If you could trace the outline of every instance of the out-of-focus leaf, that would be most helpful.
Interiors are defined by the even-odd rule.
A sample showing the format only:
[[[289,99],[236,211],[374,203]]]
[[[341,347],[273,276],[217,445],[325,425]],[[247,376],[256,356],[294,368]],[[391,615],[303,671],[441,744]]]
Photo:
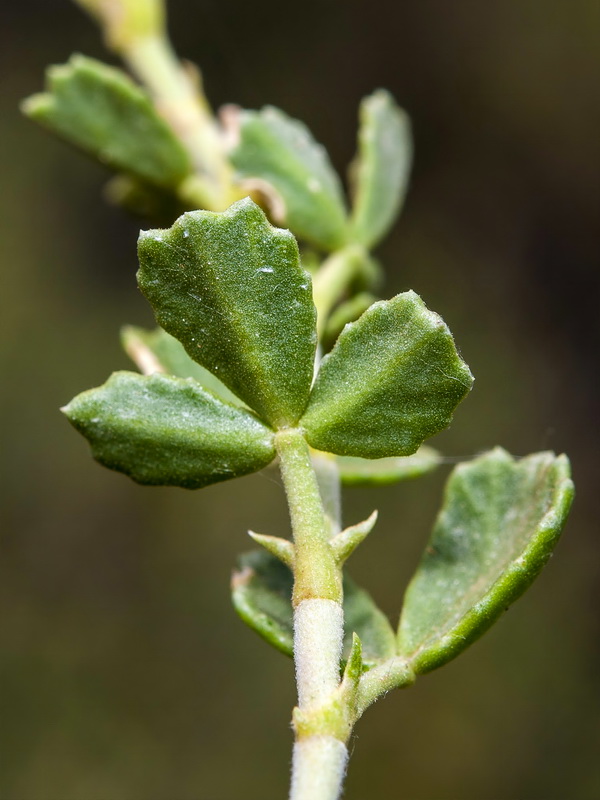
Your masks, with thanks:
[[[81,55],[74,55],[66,65],[50,67],[47,73],[49,92],[34,95],[23,102],[23,110],[30,117],[59,136],[115,170],[134,174],[151,184],[167,188],[176,187],[191,171],[190,160],[182,145],[168,126],[156,111],[147,95],[122,71]]]
[[[125,350],[143,374],[163,373],[183,378],[192,378],[204,388],[227,402],[242,405],[241,401],[214,375],[190,358],[181,343],[160,327],[150,331],[134,326],[127,326],[122,329],[122,343]]]
[[[274,426],[295,424],[304,409],[310,389],[316,345],[316,313],[312,299],[310,275],[301,268],[296,240],[289,232],[271,226],[260,208],[250,200],[238,201],[223,213],[200,211],[185,213],[170,229],[141,232],[139,243],[140,269],[138,273],[139,286],[153,306],[158,323],[183,344],[191,358],[216,374],[229,389]]]
[[[181,200],[179,193],[174,193],[172,189],[166,189],[149,183],[129,174],[118,174],[111,178],[104,187],[104,195],[108,202],[123,209],[130,214],[154,225],[168,225],[189,208]]]
[[[230,155],[233,164],[242,178],[258,181],[267,185],[267,196],[272,202],[272,212],[277,222],[285,224],[296,236],[328,251],[342,247],[347,240],[347,219],[341,184],[322,145],[318,144],[304,124],[289,117],[278,109],[268,106],[260,111],[239,111],[239,142]]]
[[[354,186],[354,200],[351,221],[351,229],[354,240],[369,248],[377,244],[389,230],[398,215],[406,193],[412,158],[412,141],[408,117],[397,105],[391,95],[383,90],[379,90],[362,101],[360,109],[359,152],[351,170]]]
[[[473,461],[456,467],[447,484],[444,504],[423,557],[407,591],[399,629],[399,651],[410,660],[415,672],[427,672],[452,659],[483,633],[533,581],[549,558],[560,534],[571,504],[573,489],[567,457],[543,451],[517,461],[499,447]]]
[[[396,654],[396,643],[392,628],[387,617],[377,606],[370,595],[346,575],[344,581],[344,645],[343,654],[346,659],[349,655],[352,643],[352,632],[357,633],[362,643],[364,664],[369,667],[382,663]]]
[[[101,387],[84,392],[72,400],[63,410],[69,420],[90,442],[94,457],[103,465],[126,474],[139,483],[197,488],[257,471],[266,466],[275,456],[273,433],[250,412],[224,403],[201,388],[195,381],[157,374],[144,376],[128,372],[117,372]]]
[[[405,457],[391,457],[379,459],[368,459],[344,456],[337,456],[336,461],[342,482],[348,485],[383,485],[416,478],[433,471],[440,464],[440,454],[432,448],[427,446],[422,446],[414,455]]]
[[[238,614],[246,624],[262,636],[265,640],[288,656],[293,657],[293,611],[291,599],[293,584],[293,576],[289,568],[277,558],[263,550],[247,552],[239,557],[237,567],[233,574],[231,583],[233,604]]]
[[[375,303],[356,322],[346,326],[333,349],[323,360],[305,413],[300,423],[305,430],[308,442],[314,448],[339,455],[377,458],[412,455],[425,439],[447,427],[454,409],[472,387],[472,376],[467,366],[459,357],[449,330],[441,318],[429,310],[415,292],[407,292],[389,300]]]
[[[234,607],[242,619],[268,642],[289,656],[293,655],[293,619],[292,598],[293,578],[290,569],[270,553],[263,551],[252,551],[241,556],[232,580],[232,595]],[[363,644],[363,658],[366,666],[371,667],[393,656],[396,648],[395,635],[387,618],[378,608],[368,593],[359,587],[348,576],[344,576],[344,611],[345,625],[343,657],[348,658],[352,643],[352,633],[357,633]]]

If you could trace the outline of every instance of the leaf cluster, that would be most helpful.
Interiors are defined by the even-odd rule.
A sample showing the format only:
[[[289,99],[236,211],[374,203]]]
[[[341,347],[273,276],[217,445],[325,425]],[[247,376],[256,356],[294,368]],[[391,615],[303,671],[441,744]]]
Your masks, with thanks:
[[[446,427],[456,406],[471,388],[472,379],[445,324],[412,291],[373,305],[355,322],[345,327],[332,351],[322,361],[313,383],[317,345],[316,312],[312,297],[310,275],[302,268],[295,238],[287,231],[272,227],[257,204],[249,199],[237,202],[226,212],[195,211],[182,215],[170,229],[142,232],[139,242],[139,286],[152,305],[163,334],[125,333],[127,347],[145,351],[151,371],[172,371],[177,375],[143,376],[118,372],[102,387],[79,396],[64,410],[73,423],[88,437],[99,460],[141,482],[185,486],[203,485],[260,469],[274,457],[273,438],[277,431],[298,426],[312,447],[339,456],[365,459],[406,456],[414,454],[425,439]],[[227,470],[214,470],[207,459],[206,475],[198,474],[202,447],[214,456],[222,446]],[[172,438],[185,437],[188,430],[188,447],[177,451],[180,468],[174,470],[167,449]],[[238,461],[231,460],[229,437],[238,443]],[[201,385],[207,373],[220,381]],[[183,468],[186,452],[189,458],[189,475]]]
[[[343,330],[331,352],[323,358],[313,379],[317,346],[316,317],[309,273],[302,268],[297,243],[289,232],[271,226],[262,210],[248,198],[224,212],[188,211],[167,230],[151,230],[140,234],[138,282],[162,327],[150,333],[134,329],[124,331],[124,343],[131,356],[151,374],[115,373],[104,386],[81,394],[64,409],[69,419],[89,440],[96,459],[142,483],[195,488],[260,470],[274,459],[276,433],[297,427],[314,449],[331,454],[346,482],[389,482],[423,474],[437,465],[439,456],[422,442],[448,425],[454,408],[470,390],[472,379],[445,324],[412,291],[375,304]],[[499,448],[453,471],[432,537],[407,593],[397,634],[367,592],[346,576],[344,587],[346,655],[349,659],[353,633],[360,638],[364,671],[391,665],[399,686],[453,658],[488,627],[536,576],[554,548],[573,494],[566,459],[545,452],[517,461]],[[279,650],[292,654],[292,573],[285,563],[287,548],[255,535],[270,551],[243,555],[233,581],[233,602],[241,617]],[[346,535],[348,554],[373,525]]]
[[[316,456],[329,458],[344,483],[386,484],[426,474],[439,464],[440,455],[422,442],[447,427],[455,409],[469,391],[473,380],[445,323],[412,291],[378,302],[381,268],[371,253],[392,226],[404,202],[412,158],[410,121],[388,93],[379,89],[360,103],[357,155],[350,167],[348,198],[326,152],[305,125],[270,105],[257,112],[230,107],[214,117],[192,75],[160,52],[181,103],[165,103],[158,83],[141,86],[121,70],[77,54],[66,64],[48,69],[47,90],[24,101],[24,113],[113,172],[108,194],[113,201],[166,227],[140,233],[138,285],[152,306],[160,327],[152,332],[129,326],[123,330],[123,345],[143,374],[118,371],[102,386],[79,395],[63,409],[72,424],[87,438],[97,461],[143,484],[198,488],[261,470],[275,460],[277,436],[291,429],[299,431]],[[355,674],[357,713],[380,694],[450,660],[481,634],[534,579],[554,548],[569,508],[573,490],[566,457],[540,453],[518,460],[499,448],[453,470],[433,533],[407,591],[397,631],[367,593],[344,575],[346,675]],[[233,602],[241,617],[277,649],[292,654],[292,574],[288,543],[254,534],[267,549],[242,556],[233,580]],[[163,35],[162,4],[125,2],[120,16],[99,0],[78,0],[104,23],[108,44],[127,59],[131,46]],[[341,564],[374,525],[374,517],[337,535],[337,558]]]

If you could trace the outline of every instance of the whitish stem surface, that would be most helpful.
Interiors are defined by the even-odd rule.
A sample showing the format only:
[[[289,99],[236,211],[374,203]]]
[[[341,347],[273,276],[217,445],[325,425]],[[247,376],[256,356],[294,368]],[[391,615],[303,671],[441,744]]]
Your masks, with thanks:
[[[329,600],[315,598],[303,600],[294,611],[294,655],[298,695],[298,708],[307,709],[324,703],[339,686],[339,669],[342,647],[343,623],[343,609],[339,603]]]
[[[327,720],[318,713],[333,697],[340,684],[340,664],[343,633],[343,602],[341,572],[330,545],[331,523],[325,512],[308,446],[301,430],[290,429],[277,432],[276,439],[284,486],[287,494],[295,546],[294,581],[294,651],[298,692],[298,710],[310,714],[315,711],[315,730],[306,729],[299,733],[294,747],[291,800],[337,800],[341,791],[347,757],[344,735],[333,726],[331,731],[327,730]]]
[[[348,757],[348,750],[344,743],[332,736],[314,736],[296,742],[294,746],[293,760],[294,766],[290,796],[290,800],[324,800],[328,798],[334,800],[338,797],[344,779]]]

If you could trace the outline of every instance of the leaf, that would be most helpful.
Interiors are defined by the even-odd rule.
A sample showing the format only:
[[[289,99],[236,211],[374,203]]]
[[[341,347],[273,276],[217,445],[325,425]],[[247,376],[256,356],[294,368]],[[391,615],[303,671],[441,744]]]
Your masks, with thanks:
[[[238,565],[232,576],[232,599],[235,610],[245,623],[272,645],[288,656],[293,657],[293,610],[291,600],[293,576],[289,568],[276,557],[265,551],[252,551],[239,556]]]
[[[331,348],[339,336],[346,324],[356,321],[377,299],[375,296],[368,292],[360,292],[337,306],[327,318],[323,335],[324,349],[327,350]]]
[[[49,92],[31,96],[23,103],[23,110],[28,116],[64,139],[113,169],[134,174],[151,184],[165,188],[175,187],[192,171],[188,155],[175,135],[156,111],[147,95],[122,71],[81,55],[74,55],[66,65],[50,67],[47,73]]]
[[[573,489],[567,457],[544,452],[517,460],[499,447],[473,461],[455,468],[447,484],[444,503],[427,548],[406,593],[399,631],[399,650],[412,661],[415,672],[427,672],[440,666],[455,657],[491,626],[506,608],[526,590],[548,560],[558,539],[572,501]]]
[[[239,142],[229,156],[240,177],[257,181],[256,188],[266,183],[267,195],[272,201],[274,219],[289,227],[296,236],[328,251],[343,247],[347,238],[347,219],[341,183],[331,164],[323,146],[317,143],[306,126],[273,107],[268,106],[260,111],[239,111]]]
[[[247,411],[224,403],[205,391],[192,379],[186,380],[158,374],[143,376],[128,372],[116,372],[103,386],[81,393],[63,409],[69,420],[90,442],[93,455],[101,464],[126,474],[139,483],[153,485],[171,485],[189,488],[197,488],[257,471],[266,466],[275,456],[272,432]]]
[[[377,458],[412,455],[425,439],[447,427],[454,409],[472,387],[472,375],[458,355],[451,334],[441,318],[427,309],[422,300],[412,290],[387,301],[375,303],[356,322],[346,326],[330,354],[323,359],[306,411],[300,423],[305,430],[308,442],[314,448],[339,455]]]
[[[193,378],[206,390],[214,394],[220,399],[233,404],[241,405],[241,401],[215,376],[188,356],[182,344],[160,327],[150,331],[134,326],[125,326],[122,330],[121,338],[124,349],[143,374],[163,373],[183,378]]]
[[[229,389],[274,426],[293,425],[304,410],[311,385],[316,345],[316,313],[312,299],[310,276],[301,268],[296,241],[289,232],[270,226],[263,212],[249,198],[238,202],[222,213],[199,211],[183,214],[169,230],[141,232],[139,243],[140,269],[137,276],[140,288],[153,306],[158,323],[181,342],[192,359],[217,375]]]
[[[352,633],[356,632],[361,639],[363,660],[366,666],[371,667],[388,659],[396,654],[396,644],[391,626],[386,616],[376,605],[370,595],[347,576],[344,576],[344,642],[343,655],[347,658],[350,652],[352,641]]]
[[[336,461],[342,482],[347,485],[383,485],[416,478],[433,471],[440,464],[440,454],[432,448],[427,446],[422,446],[414,455],[406,457],[391,457],[379,459],[368,459],[344,456],[337,456]]]
[[[238,566],[232,577],[232,596],[234,607],[241,618],[267,641],[281,651],[291,657],[293,653],[293,612],[291,599],[293,584],[293,576],[289,568],[268,552],[260,550],[240,555]],[[396,646],[394,633],[387,618],[377,607],[368,593],[356,585],[352,579],[344,575],[344,615],[345,621],[344,658],[348,657],[352,644],[352,634],[357,633],[362,642],[364,662],[369,668],[395,655]]]
[[[362,101],[360,109],[359,152],[351,168],[351,174],[354,180],[354,200],[351,221],[352,238],[369,249],[375,246],[390,229],[400,210],[406,193],[412,160],[412,142],[409,119],[405,113],[399,108],[390,94],[383,90],[379,90]]]

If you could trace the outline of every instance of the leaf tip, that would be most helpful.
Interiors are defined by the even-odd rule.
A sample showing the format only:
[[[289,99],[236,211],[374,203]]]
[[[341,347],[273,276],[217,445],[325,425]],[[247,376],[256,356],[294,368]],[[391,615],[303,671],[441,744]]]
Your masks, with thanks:
[[[342,565],[354,551],[365,539],[373,529],[376,523],[379,512],[375,509],[367,519],[342,531],[331,540],[331,546],[338,564]]]
[[[265,548],[269,552],[291,569],[293,568],[295,557],[295,549],[292,542],[283,538],[259,534],[252,531],[248,531],[249,536],[258,544]]]
[[[362,644],[361,640],[357,633],[353,632],[352,637],[352,641],[350,653],[345,667],[343,679],[344,683],[356,690],[358,683],[363,671]]]

